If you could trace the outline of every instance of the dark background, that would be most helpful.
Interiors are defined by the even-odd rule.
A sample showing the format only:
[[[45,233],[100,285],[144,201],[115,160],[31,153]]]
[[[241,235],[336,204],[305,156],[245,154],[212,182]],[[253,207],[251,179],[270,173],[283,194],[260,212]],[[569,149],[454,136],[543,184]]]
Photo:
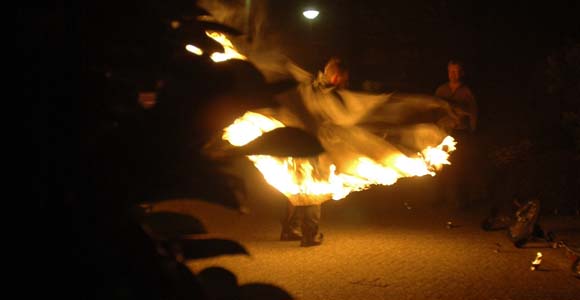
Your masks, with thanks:
[[[446,79],[445,65],[448,59],[455,57],[466,61],[472,79],[489,80],[505,74],[514,79],[525,77],[553,51],[578,39],[579,30],[575,17],[580,10],[574,1],[556,1],[549,4],[523,1],[425,1],[421,0],[401,1],[340,1],[271,1],[270,28],[272,34],[281,35],[280,42],[300,61],[312,68],[323,64],[326,56],[337,54],[348,57],[363,77],[382,79],[411,88],[430,91],[441,81]],[[321,12],[318,18],[309,22],[299,13],[312,2]]]
[[[579,8],[575,1],[532,2],[528,1],[435,1],[419,0],[397,1],[318,1],[320,17],[310,23],[300,15],[307,1],[268,1],[265,37],[311,73],[321,68],[330,55],[339,55],[348,60],[352,69],[353,88],[361,88],[365,79],[381,83],[385,91],[433,93],[436,87],[447,80],[446,65],[450,58],[459,58],[465,62],[468,81],[480,105],[480,125],[476,134],[489,180],[487,201],[509,201],[513,194],[540,195],[545,213],[552,213],[556,207],[563,214],[578,214],[580,186],[580,134],[579,125],[580,81]],[[194,61],[196,67],[190,78],[193,88],[181,97],[175,94],[183,119],[175,121],[172,114],[162,114],[164,127],[154,134],[136,127],[144,119],[142,111],[117,109],[129,102],[135,106],[136,92],[148,88],[159,73],[166,72],[167,57],[173,47],[166,21],[188,13],[195,1],[118,1],[106,0],[17,10],[17,49],[31,67],[22,72],[24,83],[16,91],[40,100],[40,109],[25,110],[31,120],[49,120],[33,129],[48,132],[33,149],[42,149],[41,158],[48,162],[47,179],[37,178],[48,183],[48,197],[43,197],[41,222],[58,226],[40,242],[48,246],[56,232],[68,245],[79,236],[89,237],[87,251],[102,262],[112,261],[108,256],[90,252],[104,239],[108,249],[133,249],[131,224],[125,224],[132,196],[147,193],[148,186],[135,175],[144,167],[136,162],[149,162],[164,167],[186,170],[181,178],[203,177],[199,161],[184,163],[180,160],[190,154],[181,148],[200,131],[189,131],[188,122],[204,113],[203,109],[187,114],[192,106],[185,101],[207,101],[213,93],[227,88],[227,83],[219,81],[220,69]],[[155,146],[173,165],[151,160],[145,145]],[[93,267],[92,256],[73,244],[73,250],[63,252],[64,256],[80,255]],[[138,274],[154,274],[158,272],[134,272]]]

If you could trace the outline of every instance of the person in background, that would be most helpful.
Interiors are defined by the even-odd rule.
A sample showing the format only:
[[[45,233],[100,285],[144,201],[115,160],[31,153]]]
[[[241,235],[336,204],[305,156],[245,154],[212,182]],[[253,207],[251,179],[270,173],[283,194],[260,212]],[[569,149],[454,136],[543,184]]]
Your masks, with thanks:
[[[464,66],[462,62],[457,60],[450,60],[447,65],[447,72],[449,81],[441,85],[436,89],[435,96],[444,99],[454,106],[455,112],[459,114],[461,118],[461,123],[454,129],[459,130],[466,130],[473,132],[476,130],[478,118],[478,109],[476,100],[470,88],[463,82],[464,72]]]
[[[452,166],[441,174],[441,192],[442,200],[458,208],[466,208],[473,204],[473,192],[482,171],[478,169],[476,161],[477,151],[474,136],[478,123],[478,107],[476,99],[471,89],[463,80],[465,74],[464,65],[460,60],[450,60],[447,65],[447,72],[449,81],[439,86],[435,92],[435,96],[444,99],[450,103],[454,111],[459,117],[459,123],[449,128],[445,128],[457,141],[457,150],[451,156]]]

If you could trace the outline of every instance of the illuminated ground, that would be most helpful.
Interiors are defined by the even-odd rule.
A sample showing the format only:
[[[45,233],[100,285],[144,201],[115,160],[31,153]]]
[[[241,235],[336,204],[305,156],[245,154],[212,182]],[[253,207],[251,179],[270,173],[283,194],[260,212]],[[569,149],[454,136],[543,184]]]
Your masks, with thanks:
[[[429,189],[408,189],[411,185],[407,185],[407,189],[380,189],[356,194],[340,202],[326,203],[323,207],[321,230],[325,235],[325,242],[320,247],[300,248],[297,242],[280,242],[278,218],[283,208],[275,194],[265,189],[253,190],[248,206],[252,209],[250,214],[239,214],[216,205],[195,201],[173,201],[162,203],[155,209],[180,211],[194,215],[203,221],[211,235],[237,240],[247,248],[251,256],[226,256],[210,259],[190,261],[187,265],[196,273],[210,266],[222,266],[236,274],[239,284],[254,282],[272,283],[285,289],[298,299],[576,299],[580,293],[580,282],[569,269],[570,264],[563,250],[548,248],[546,243],[535,242],[522,249],[515,248],[509,241],[504,232],[484,232],[478,226],[483,217],[482,213],[451,213],[444,209],[434,209],[428,200],[420,200],[429,194]],[[580,238],[580,221],[578,217],[543,218],[542,223],[546,229],[552,229],[566,238]],[[538,250],[545,254],[541,271],[533,272],[528,268]],[[450,220],[458,227],[447,229],[445,225]],[[412,209],[406,207],[403,202],[408,202]]]

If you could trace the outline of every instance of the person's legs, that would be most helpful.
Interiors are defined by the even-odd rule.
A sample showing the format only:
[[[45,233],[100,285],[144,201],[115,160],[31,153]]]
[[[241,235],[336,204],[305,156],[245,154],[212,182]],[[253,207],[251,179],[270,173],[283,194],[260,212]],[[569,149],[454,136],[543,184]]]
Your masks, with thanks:
[[[461,209],[467,207],[469,202],[468,197],[469,191],[468,182],[470,175],[469,165],[470,163],[468,158],[469,152],[469,144],[466,133],[460,132],[453,132],[457,142],[457,149],[451,154],[450,159],[451,165],[443,167],[446,169],[442,175],[443,182],[442,186],[443,192],[442,192],[444,201],[449,208],[454,209]]]
[[[480,150],[475,136],[471,135],[467,135],[462,138],[463,144],[463,152],[461,157],[459,169],[459,190],[460,208],[467,209],[472,209],[478,207],[483,197],[483,174],[485,170],[479,156],[480,154]]]
[[[308,206],[301,206],[300,209],[303,209],[304,215],[302,222],[302,235],[301,246],[306,247],[320,245],[322,242],[322,234],[317,236],[318,232],[319,224],[321,213],[321,205],[312,205]]]
[[[287,205],[287,209],[285,214],[281,222],[282,224],[282,230],[280,240],[284,241],[288,241],[301,240],[302,236],[301,235],[300,226],[303,215],[302,209],[296,209],[299,208],[293,205],[288,200]]]
[[[455,166],[446,166],[447,169],[445,169],[440,173],[436,175],[436,185],[437,198],[434,204],[435,207],[451,208],[454,209],[459,206],[459,193],[457,177],[457,173],[455,169],[450,169]]]

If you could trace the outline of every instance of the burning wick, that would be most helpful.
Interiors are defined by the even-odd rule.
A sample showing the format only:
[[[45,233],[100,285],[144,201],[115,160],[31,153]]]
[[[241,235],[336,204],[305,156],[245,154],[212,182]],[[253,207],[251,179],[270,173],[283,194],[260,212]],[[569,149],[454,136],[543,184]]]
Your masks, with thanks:
[[[503,246],[499,243],[495,243],[496,249],[494,249],[495,254],[496,253],[500,253],[501,249],[501,246]]]
[[[449,220],[446,224],[446,228],[448,229],[452,229],[453,227],[453,223],[450,221]]]
[[[530,268],[531,271],[534,271],[538,269],[541,263],[542,259],[542,253],[538,251],[536,257],[534,261],[532,261],[532,264]]]

